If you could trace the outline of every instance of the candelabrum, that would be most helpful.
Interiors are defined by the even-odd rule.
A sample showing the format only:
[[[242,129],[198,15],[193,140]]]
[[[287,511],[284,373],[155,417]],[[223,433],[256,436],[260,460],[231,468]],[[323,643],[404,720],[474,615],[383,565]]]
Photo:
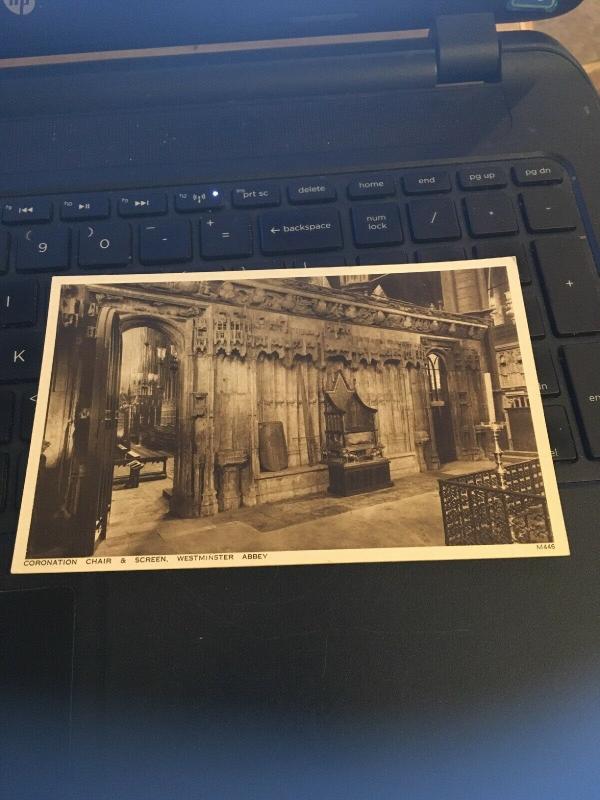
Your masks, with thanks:
[[[500,434],[506,427],[505,423],[499,423],[495,422],[482,423],[481,427],[485,429],[490,430],[492,434],[494,447],[493,452],[496,472],[498,476],[499,485],[502,490],[507,489],[506,474],[506,469],[503,462],[503,451],[500,445]]]

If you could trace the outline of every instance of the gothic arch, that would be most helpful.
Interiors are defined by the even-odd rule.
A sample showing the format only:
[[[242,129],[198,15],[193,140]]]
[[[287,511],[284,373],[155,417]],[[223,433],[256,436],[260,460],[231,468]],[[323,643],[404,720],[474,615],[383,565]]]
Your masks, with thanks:
[[[130,313],[120,315],[121,323],[120,328],[122,334],[131,329],[142,327],[147,327],[158,331],[166,336],[173,341],[179,351],[184,353],[185,345],[185,334],[181,327],[176,323],[171,321],[151,314]]]
[[[121,337],[125,332],[138,328],[148,328],[160,332],[173,343],[179,355],[176,428],[176,448],[174,456],[173,494],[171,502],[171,512],[175,510],[174,504],[180,502],[180,496],[186,494],[185,487],[189,482],[184,465],[189,464],[193,425],[190,407],[190,393],[185,390],[192,377],[189,367],[187,355],[191,346],[190,337],[186,335],[185,322],[181,323],[150,313],[131,312],[120,314],[120,327]]]
[[[439,460],[442,464],[455,460],[457,456],[457,449],[455,435],[455,410],[453,406],[454,397],[450,386],[449,375],[450,367],[448,363],[447,352],[439,348],[433,347],[427,351],[426,360],[426,378],[432,422],[432,432],[435,446]]]

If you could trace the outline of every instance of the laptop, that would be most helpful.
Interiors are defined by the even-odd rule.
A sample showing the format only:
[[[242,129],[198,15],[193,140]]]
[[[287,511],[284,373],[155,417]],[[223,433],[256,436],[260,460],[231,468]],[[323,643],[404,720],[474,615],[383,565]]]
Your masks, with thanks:
[[[433,0],[362,3],[345,1],[217,3],[106,2],[99,8],[81,3],[5,0],[0,5],[0,128],[0,499],[3,703],[2,780],[6,797],[398,797],[593,797],[582,776],[597,772],[591,745],[598,723],[597,675],[600,653],[597,582],[600,437],[598,369],[600,354],[600,101],[579,63],[555,41],[532,31],[497,32],[497,24],[559,16],[578,5],[577,0]],[[228,233],[204,251],[196,233],[190,259],[163,252],[160,263],[171,271],[245,267],[340,266],[516,256],[572,555],[566,558],[30,576],[10,575],[10,563],[34,409],[50,276],[122,272],[100,244],[82,257],[79,233],[93,222],[105,241],[119,245],[128,273],[156,271],[140,245],[147,229],[186,221],[195,232],[210,211],[228,221]],[[293,253],[261,251],[261,215],[288,223],[339,212],[341,247],[314,252],[310,238]],[[351,225],[352,213],[382,203],[397,203],[407,233],[402,244],[359,247]],[[412,204],[428,200],[433,221],[424,235],[408,224]],[[449,236],[443,220],[449,207],[457,214],[458,234]]]

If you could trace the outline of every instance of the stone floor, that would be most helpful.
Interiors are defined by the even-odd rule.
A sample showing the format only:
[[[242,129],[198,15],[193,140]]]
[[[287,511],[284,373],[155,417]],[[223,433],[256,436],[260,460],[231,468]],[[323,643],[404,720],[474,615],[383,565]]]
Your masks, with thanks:
[[[490,462],[458,462],[445,466],[443,472],[419,474],[397,480],[391,489],[345,498],[321,495],[240,509],[206,518],[184,520],[170,517],[162,492],[171,485],[169,480],[143,482],[137,490],[119,489],[113,492],[113,503],[107,539],[97,547],[97,556],[321,549],[430,546],[444,544],[443,530],[437,479],[445,475],[454,475],[489,468]]]

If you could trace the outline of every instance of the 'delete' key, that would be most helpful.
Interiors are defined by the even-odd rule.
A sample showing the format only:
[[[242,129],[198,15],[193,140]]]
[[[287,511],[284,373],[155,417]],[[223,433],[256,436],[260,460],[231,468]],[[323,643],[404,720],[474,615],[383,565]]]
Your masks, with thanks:
[[[268,212],[261,215],[259,222],[262,251],[267,254],[293,253],[306,251],[314,252],[341,248],[343,243],[339,214],[335,209],[308,208],[296,211]]]

